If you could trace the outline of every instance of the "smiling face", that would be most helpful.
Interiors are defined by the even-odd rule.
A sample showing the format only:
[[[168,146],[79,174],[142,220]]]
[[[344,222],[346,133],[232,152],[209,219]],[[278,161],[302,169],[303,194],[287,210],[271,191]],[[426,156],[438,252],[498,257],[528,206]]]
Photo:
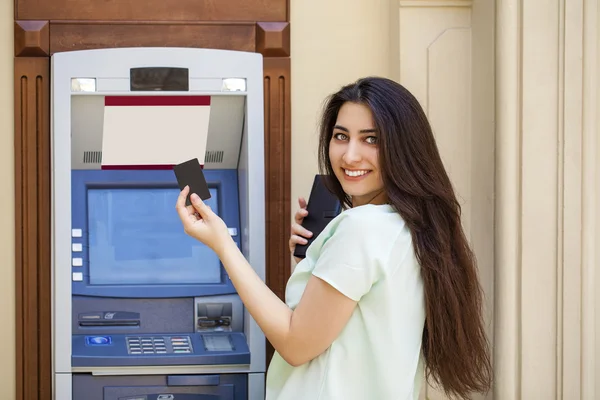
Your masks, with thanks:
[[[386,196],[379,166],[378,153],[378,136],[370,109],[366,106],[361,104],[345,102],[339,110],[329,145],[329,157],[333,171],[343,189],[352,199],[352,206],[355,207],[366,204],[383,204],[386,200]]]

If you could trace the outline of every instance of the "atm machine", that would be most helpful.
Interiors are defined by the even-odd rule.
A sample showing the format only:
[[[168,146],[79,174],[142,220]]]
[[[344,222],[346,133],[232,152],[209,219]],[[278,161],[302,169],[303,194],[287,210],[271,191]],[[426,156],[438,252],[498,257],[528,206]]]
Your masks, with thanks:
[[[52,193],[52,324],[54,400],[264,400],[265,337],[244,307],[216,254],[184,233],[174,206],[179,192],[172,165],[197,157],[202,166],[212,197],[206,201],[228,226],[230,233],[260,277],[265,277],[265,236],[263,74],[261,54],[207,49],[175,48],[123,48],[55,53],[51,59]]]

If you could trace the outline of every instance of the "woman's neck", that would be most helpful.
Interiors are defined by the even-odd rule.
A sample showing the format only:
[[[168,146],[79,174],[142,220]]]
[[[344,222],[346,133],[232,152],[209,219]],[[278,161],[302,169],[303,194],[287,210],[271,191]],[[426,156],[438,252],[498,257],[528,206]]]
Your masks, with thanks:
[[[352,207],[358,207],[364,205],[370,204],[375,205],[382,205],[388,203],[388,199],[386,194],[383,189],[376,193],[367,196],[363,196],[362,195],[360,199],[352,197]]]

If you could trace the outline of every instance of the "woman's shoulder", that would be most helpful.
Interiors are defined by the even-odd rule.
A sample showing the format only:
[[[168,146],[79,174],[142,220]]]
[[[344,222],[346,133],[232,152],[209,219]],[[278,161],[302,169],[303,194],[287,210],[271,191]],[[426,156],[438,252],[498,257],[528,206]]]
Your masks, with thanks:
[[[380,239],[389,235],[394,236],[402,232],[407,232],[406,226],[404,221],[398,212],[389,204],[379,205],[370,204],[344,210],[333,222],[332,227],[332,234],[338,233],[355,234],[364,237],[371,237]]]
[[[358,224],[364,224],[368,225],[386,223],[392,225],[405,224],[399,213],[395,210],[393,206],[389,204],[376,205],[372,204],[365,205],[347,209],[342,212],[339,216],[343,220],[347,220],[347,223]]]

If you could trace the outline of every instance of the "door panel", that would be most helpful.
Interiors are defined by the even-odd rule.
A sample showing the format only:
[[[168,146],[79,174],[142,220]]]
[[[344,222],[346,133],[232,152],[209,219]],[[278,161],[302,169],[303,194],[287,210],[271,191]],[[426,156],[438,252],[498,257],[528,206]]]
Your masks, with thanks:
[[[450,176],[462,208],[464,229],[477,257],[481,282],[485,292],[485,314],[490,342],[492,338],[494,235],[494,59],[494,2],[478,1],[400,1],[394,4],[397,20],[391,25],[396,27],[398,36],[390,42],[399,48],[391,50],[398,58],[392,62],[394,70],[392,75],[417,97],[428,116],[445,166]],[[421,399],[436,400],[446,399],[442,391],[428,387],[421,391]],[[491,394],[487,397],[477,396],[473,399],[491,399]]]

